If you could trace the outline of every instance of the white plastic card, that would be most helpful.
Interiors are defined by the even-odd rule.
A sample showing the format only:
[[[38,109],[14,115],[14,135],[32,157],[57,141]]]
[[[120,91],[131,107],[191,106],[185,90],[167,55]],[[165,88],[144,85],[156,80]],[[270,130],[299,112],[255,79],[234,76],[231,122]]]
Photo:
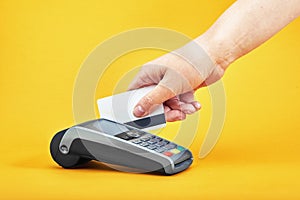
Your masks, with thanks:
[[[164,112],[163,104],[155,106],[151,111],[150,114],[144,117],[138,118],[133,115],[133,110],[135,106],[139,101],[142,97],[152,90],[156,86],[151,86],[133,90],[111,96],[103,98],[97,100],[98,109],[100,114],[100,117],[135,127],[139,129],[146,130],[152,130],[160,128],[165,127],[166,123]]]

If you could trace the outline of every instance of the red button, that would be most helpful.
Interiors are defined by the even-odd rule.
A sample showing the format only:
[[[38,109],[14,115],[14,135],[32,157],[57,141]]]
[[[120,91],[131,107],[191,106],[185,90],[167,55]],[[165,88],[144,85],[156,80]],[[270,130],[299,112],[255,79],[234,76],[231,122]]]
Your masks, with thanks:
[[[170,152],[164,152],[164,156],[165,155],[169,157],[171,157],[173,154]]]

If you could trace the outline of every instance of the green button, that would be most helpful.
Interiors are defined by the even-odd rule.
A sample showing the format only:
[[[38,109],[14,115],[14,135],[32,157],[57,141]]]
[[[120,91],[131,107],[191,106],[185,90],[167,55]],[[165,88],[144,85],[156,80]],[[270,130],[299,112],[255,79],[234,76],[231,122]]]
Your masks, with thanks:
[[[177,148],[180,152],[181,151],[185,150],[185,148],[181,146],[177,146]]]

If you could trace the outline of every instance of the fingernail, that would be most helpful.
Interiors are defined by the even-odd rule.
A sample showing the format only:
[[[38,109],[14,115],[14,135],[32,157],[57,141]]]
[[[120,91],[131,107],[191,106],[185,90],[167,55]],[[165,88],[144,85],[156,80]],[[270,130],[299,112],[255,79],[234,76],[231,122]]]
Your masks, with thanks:
[[[144,115],[145,113],[145,111],[143,107],[139,105],[135,107],[133,112],[135,116],[140,117]]]
[[[193,105],[198,109],[202,108],[201,107],[200,103],[198,102],[197,102]]]

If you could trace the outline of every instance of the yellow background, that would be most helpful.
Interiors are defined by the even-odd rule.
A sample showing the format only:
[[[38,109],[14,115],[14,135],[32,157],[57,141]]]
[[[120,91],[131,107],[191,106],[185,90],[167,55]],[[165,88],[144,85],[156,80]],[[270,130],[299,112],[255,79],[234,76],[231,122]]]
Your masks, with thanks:
[[[196,159],[191,168],[180,174],[168,177],[142,174],[131,174],[114,171],[94,163],[86,169],[74,170],[63,170],[52,161],[49,152],[49,142],[55,132],[74,124],[72,113],[72,97],[73,85],[80,66],[94,47],[108,38],[123,31],[141,27],[160,27],[172,29],[183,33],[191,37],[195,37],[204,32],[233,1],[226,0],[198,1],[163,1],[159,0],[139,1],[135,0],[119,1],[16,1],[1,0],[0,5],[0,95],[1,129],[0,150],[1,154],[0,169],[0,199],[162,199],[300,199],[300,175],[300,80],[300,19],[296,20],[265,44],[232,65],[223,78],[226,90],[227,102],[227,111],[225,125],[219,142],[209,156],[199,161],[197,156],[210,119],[210,98],[205,88],[199,91],[196,96],[202,102],[201,120],[197,136],[191,148]],[[128,70],[154,58],[163,53],[149,50],[130,54],[113,63],[111,70],[119,76],[119,68]],[[110,95],[118,78],[110,80],[106,79],[106,89],[96,91],[98,96]],[[168,125],[166,137],[170,139],[178,127],[177,123]]]

